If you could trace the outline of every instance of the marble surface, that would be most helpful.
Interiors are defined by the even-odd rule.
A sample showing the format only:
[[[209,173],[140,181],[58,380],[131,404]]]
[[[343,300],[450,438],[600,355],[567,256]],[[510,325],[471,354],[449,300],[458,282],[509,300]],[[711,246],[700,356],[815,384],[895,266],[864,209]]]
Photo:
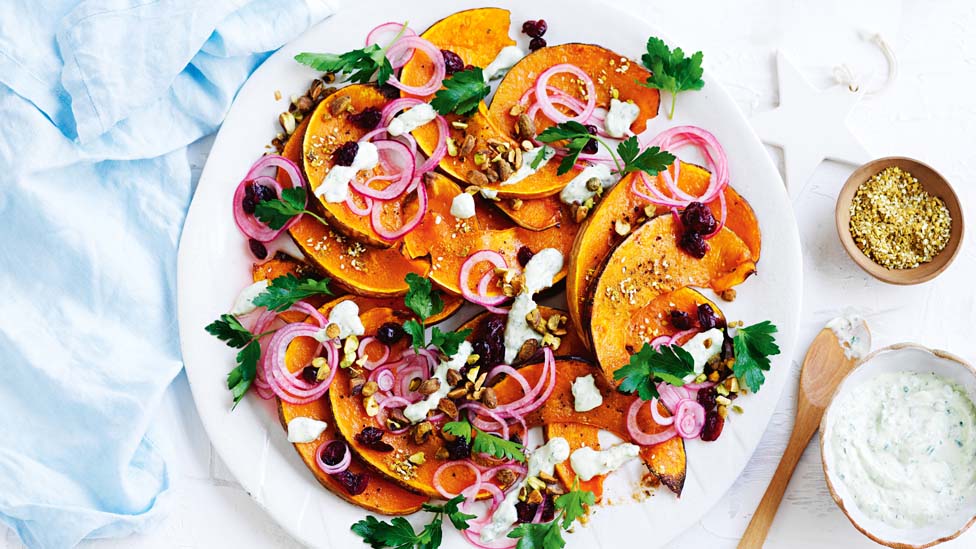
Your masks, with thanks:
[[[899,79],[883,94],[864,98],[855,108],[848,123],[872,156],[907,155],[930,163],[952,182],[970,218],[976,194],[971,181],[976,162],[970,146],[976,126],[976,103],[971,98],[976,82],[976,4],[962,0],[938,2],[822,0],[816,3],[793,0],[698,1],[648,4],[637,0],[620,0],[667,30],[670,39],[689,50],[704,50],[707,69],[727,87],[748,117],[777,105],[775,51],[783,48],[811,82],[821,87],[833,84],[833,67],[846,62],[869,89],[884,81],[887,66],[881,53],[863,34],[880,32],[892,47],[899,62]],[[976,298],[971,285],[976,269],[976,245],[968,238],[953,266],[933,282],[913,287],[888,286],[869,277],[846,256],[837,238],[832,217],[836,194],[853,167],[824,161],[806,184],[793,184],[790,190],[804,248],[804,309],[797,355],[792,358],[794,379],[807,345],[827,320],[848,309],[861,313],[870,323],[876,347],[907,340],[950,351],[973,363],[976,355],[967,345],[976,319]],[[195,412],[185,376],[181,375],[167,393],[150,435],[168,453],[173,488],[163,502],[168,513],[144,533],[127,539],[85,542],[84,546],[98,549],[119,548],[299,547],[241,489],[212,449]],[[816,437],[800,462],[766,544],[767,548],[878,547],[854,529],[830,499],[823,477]],[[668,545],[677,549],[734,547],[762,494],[786,444],[795,408],[795,383],[784,394],[763,441],[736,484],[699,523]],[[191,147],[190,159],[197,172],[203,165],[212,140],[205,139]],[[13,531],[0,529],[0,548],[22,547]],[[976,546],[976,531],[943,546],[957,548]],[[782,151],[770,147],[769,152],[782,166]]]

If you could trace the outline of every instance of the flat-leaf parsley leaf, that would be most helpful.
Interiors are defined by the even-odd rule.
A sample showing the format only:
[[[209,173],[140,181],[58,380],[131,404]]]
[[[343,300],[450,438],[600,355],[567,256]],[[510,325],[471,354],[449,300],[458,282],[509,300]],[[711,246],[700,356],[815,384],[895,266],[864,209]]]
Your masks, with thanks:
[[[702,65],[703,53],[699,50],[688,59],[681,48],[676,48],[672,51],[660,38],[650,37],[647,43],[647,52],[642,57],[642,64],[653,73],[643,85],[647,87],[671,92],[672,101],[669,113],[669,119],[673,118],[677,94],[682,91],[691,90],[700,90],[704,86]]]
[[[770,361],[768,357],[780,354],[780,348],[776,343],[773,334],[777,332],[777,327],[767,320],[756,324],[738,329],[733,339],[735,358],[733,369],[735,376],[744,382],[752,392],[758,392],[765,380],[764,371],[770,370]]]
[[[614,372],[614,379],[622,382],[619,387],[622,392],[629,393],[637,392],[641,399],[650,400],[659,396],[656,381],[660,380],[675,386],[680,386],[684,384],[683,378],[694,372],[694,359],[687,351],[677,345],[663,345],[656,349],[646,342],[641,349],[630,357],[629,363]]]
[[[440,115],[446,115],[452,112],[461,115],[468,115],[477,110],[479,103],[490,93],[490,87],[485,83],[482,69],[474,66],[474,68],[457,72],[443,81],[443,88],[437,91],[430,104]]]
[[[272,280],[266,290],[254,298],[253,305],[261,307],[265,307],[269,310],[277,312],[283,312],[302,299],[317,295],[333,295],[328,286],[331,279],[316,280],[308,278],[301,279],[290,273],[284,276],[280,276]]]

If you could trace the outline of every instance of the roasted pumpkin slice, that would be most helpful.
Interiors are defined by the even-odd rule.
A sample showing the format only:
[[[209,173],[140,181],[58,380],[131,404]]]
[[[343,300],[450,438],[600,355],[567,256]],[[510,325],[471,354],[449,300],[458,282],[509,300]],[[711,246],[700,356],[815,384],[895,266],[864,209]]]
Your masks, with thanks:
[[[560,200],[557,195],[534,199],[516,199],[500,200],[494,203],[496,207],[517,225],[529,230],[540,231],[558,226],[561,222],[573,223],[572,217],[568,213],[568,209]]]
[[[486,208],[480,207],[476,209],[476,216],[468,219],[456,219],[450,212],[453,199],[464,191],[450,179],[432,172],[425,175],[425,182],[428,192],[428,208],[423,220],[414,230],[404,236],[404,250],[409,257],[417,258],[427,256],[431,258],[430,278],[443,289],[461,295],[460,280],[461,266],[470,255],[481,250],[493,250],[501,253],[510,267],[518,265],[517,256],[518,250],[524,246],[535,252],[545,248],[557,248],[566,256],[570,251],[576,232],[573,224],[541,231],[531,231],[510,225],[505,229],[486,229],[484,224],[498,225],[497,214],[483,212]],[[470,281],[477,281],[493,267],[485,262],[475,266],[470,277]],[[407,216],[413,215],[415,206],[408,203]],[[560,281],[565,274],[565,267],[556,277],[556,281]]]
[[[289,233],[308,258],[335,281],[337,286],[353,294],[378,297],[402,295],[407,289],[405,278],[410,271],[424,277],[431,267],[427,260],[406,258],[397,248],[376,248],[358,242],[309,216],[305,215],[289,229]],[[286,143],[282,156],[301,164],[302,146],[310,118],[305,118]]]
[[[600,447],[599,436],[600,429],[592,426],[569,423],[552,423],[543,426],[544,435],[547,441],[553,438],[564,438],[568,442],[571,452],[583,447],[589,447],[599,451]],[[569,459],[556,465],[555,472],[561,483],[567,487],[573,487],[577,478]],[[587,481],[580,480],[579,485],[580,490],[593,492],[597,502],[602,500],[604,475],[598,475]]]
[[[659,90],[648,88],[641,84],[651,75],[642,65],[608,49],[592,44],[571,43],[542,48],[531,53],[510,69],[497,88],[489,110],[489,118],[493,125],[508,132],[513,130],[517,117],[511,113],[518,103],[527,106],[522,100],[526,93],[535,86],[539,75],[550,67],[560,64],[569,63],[581,69],[593,79],[596,88],[596,108],[608,108],[612,97],[635,103],[640,109],[640,114],[630,128],[632,132],[639,133],[645,130],[647,120],[657,116],[660,100]],[[552,75],[547,84],[585,103],[585,89],[581,87],[576,77],[568,72]],[[534,120],[536,128],[540,132],[554,123],[540,113]]]
[[[677,246],[678,226],[671,215],[655,217],[640,226],[615,248],[599,275],[592,293],[592,315],[589,326],[594,351],[603,371],[610,380],[615,370],[628,362],[631,353],[627,347],[628,327],[632,318],[656,297],[685,286],[711,287],[717,291],[722,291],[742,282],[756,270],[748,248],[736,234],[725,228],[709,240],[710,249],[702,259],[693,258]]]
[[[596,208],[592,211],[579,229],[569,261],[566,282],[566,290],[568,309],[576,328],[583,330],[589,325],[592,288],[599,270],[615,246],[624,239],[615,229],[615,222],[622,221],[634,228],[646,218],[667,213],[667,209],[650,204],[634,192],[633,187],[637,174],[632,174],[624,178],[601,198]],[[739,236],[748,247],[753,262],[758,261],[761,242],[759,227],[754,213],[748,203],[729,186],[725,194],[728,209],[726,227]],[[704,192],[709,183],[710,172],[698,166],[682,162],[678,177],[677,185],[682,190],[696,196]],[[665,193],[665,186],[656,179],[647,178]],[[719,216],[719,205],[717,201],[710,205],[715,215]],[[584,341],[590,343],[584,334]],[[673,166],[668,169],[673,174]]]
[[[363,404],[363,397],[352,393],[348,371],[340,368],[329,391],[329,396],[336,427],[341,435],[366,464],[407,489],[431,497],[441,497],[434,485],[435,473],[445,462],[434,457],[444,442],[437,436],[432,436],[423,444],[417,445],[409,431],[399,434],[385,432],[382,440],[393,449],[386,451],[363,445],[354,438],[367,427],[381,427],[376,418],[368,416]],[[457,467],[442,475],[441,482],[444,489],[453,492],[459,492],[474,482],[474,473],[465,467]],[[368,334],[373,333],[382,323],[393,320],[402,322],[405,317],[390,309],[380,308],[368,310],[361,318]],[[421,452],[425,455],[425,461],[418,465],[410,462],[406,459]],[[485,492],[480,497],[488,497],[489,493]]]
[[[331,310],[335,305],[343,301],[354,300],[362,311],[375,308],[387,308],[393,310],[405,310],[404,299],[400,297],[368,297],[353,295],[344,295],[330,301],[321,306],[320,311]],[[444,309],[439,313],[427,318],[426,325],[431,326],[439,323],[449,318],[456,313],[464,302],[462,298],[449,294],[441,293]]]
[[[686,313],[693,319],[697,318],[698,309],[700,305],[708,304],[720,319],[724,319],[724,315],[716,304],[692,288],[685,287],[657,296],[649,303],[634,313],[628,324],[625,348],[632,354],[640,350],[644,343],[648,343],[657,337],[664,335],[673,335],[679,332],[670,322],[672,310]],[[685,342],[679,341],[679,345]]]
[[[359,494],[353,495],[334,476],[324,473],[317,465],[317,450],[322,443],[340,438],[327,398],[323,398],[306,404],[292,404],[278,399],[279,418],[283,427],[287,429],[288,422],[297,417],[305,417],[325,422],[329,426],[314,442],[293,444],[302,460],[321,484],[336,495],[369,511],[389,515],[407,515],[418,511],[429,497],[406,490],[394,482],[374,473],[357,457],[353,457],[348,469],[352,474],[369,474],[366,490]],[[286,351],[286,364],[290,370],[295,371],[308,365],[315,356],[318,343],[310,338],[296,338]],[[325,307],[326,312],[332,307]]]
[[[576,359],[556,359],[557,371],[556,382],[551,395],[541,407],[524,418],[529,426],[543,426],[549,424],[564,423],[606,430],[625,440],[630,440],[626,424],[627,413],[637,396],[625,395],[615,390],[598,369],[587,361]],[[641,448],[641,457],[652,473],[674,492],[680,495],[685,480],[686,460],[683,438],[676,437],[655,446]],[[603,398],[603,404],[595,409],[584,413],[576,412],[571,387],[573,381],[578,377],[592,374]],[[506,378],[493,386],[500,403],[512,402],[523,396],[522,386],[512,378]],[[646,405],[638,415],[637,422],[645,432],[652,433],[665,429],[653,422]],[[519,370],[531,387],[538,383],[542,371],[542,364],[532,364]],[[582,438],[589,440],[590,434],[585,434]],[[661,413],[668,414],[662,406]],[[564,463],[563,467],[570,467],[569,463]]]
[[[465,64],[484,67],[491,63],[504,47],[515,45],[515,41],[509,37],[510,19],[510,11],[499,8],[479,8],[456,12],[435,23],[420,35],[440,49],[450,51],[458,55]],[[417,86],[424,84],[433,76],[432,60],[423,52],[415,51],[414,56],[401,68],[400,81],[406,85]],[[419,134],[415,133],[419,145],[424,146]],[[435,133],[433,143],[437,142]]]
[[[355,84],[343,88],[321,102],[308,117],[309,121],[303,139],[302,157],[305,174],[312,190],[317,189],[334,164],[332,153],[346,142],[358,140],[368,132],[349,121],[349,115],[371,107],[381,109],[389,100],[375,85]],[[379,247],[389,247],[394,243],[381,237],[373,228],[370,216],[364,216],[353,212],[346,203],[332,203],[324,199],[319,200],[324,214],[339,232],[361,242]],[[403,203],[405,198],[386,201],[377,201],[373,206],[383,208],[380,220],[391,231],[403,225]],[[356,176],[364,181],[374,175],[383,175],[382,166],[368,172],[362,172]],[[338,101],[344,101],[348,98],[348,105],[340,113],[332,114]],[[350,191],[350,199],[355,201],[360,209],[366,205],[356,193]],[[380,191],[387,183],[373,183]]]

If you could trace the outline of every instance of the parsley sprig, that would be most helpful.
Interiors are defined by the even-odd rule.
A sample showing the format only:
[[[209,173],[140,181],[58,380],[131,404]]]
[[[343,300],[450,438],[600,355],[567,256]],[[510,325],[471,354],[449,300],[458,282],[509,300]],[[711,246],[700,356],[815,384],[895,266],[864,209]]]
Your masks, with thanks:
[[[389,548],[398,549],[436,549],[441,545],[443,521],[445,514],[457,530],[465,530],[469,527],[468,521],[475,518],[475,515],[467,514],[460,511],[459,507],[465,496],[458,495],[442,505],[424,504],[422,509],[435,514],[432,519],[418,534],[407,520],[402,517],[393,518],[390,522],[381,521],[371,515],[353,525],[351,529],[355,534],[363,538],[363,541],[375,549]]]
[[[487,454],[499,459],[513,460],[521,462],[525,462],[524,446],[519,443],[505,439],[493,434],[484,432],[471,425],[467,418],[458,421],[448,422],[442,428],[443,432],[459,437],[465,438],[471,445],[472,453]]]
[[[319,71],[346,75],[348,81],[358,83],[366,83],[370,81],[375,73],[378,84],[384,85],[393,74],[393,69],[389,60],[386,56],[387,50],[400,38],[408,26],[405,22],[401,29],[391,42],[384,47],[375,44],[341,54],[302,52],[295,56],[295,60],[302,64],[307,65]]]
[[[588,507],[595,504],[595,496],[593,492],[579,489],[578,480],[574,482],[572,490],[556,498],[554,503],[558,513],[551,522],[537,524],[527,523],[520,524],[509,533],[507,537],[519,540],[516,549],[561,549],[566,545],[562,534],[572,526],[574,522],[587,513]]]
[[[474,66],[474,68],[457,72],[443,81],[443,88],[437,91],[430,104],[440,115],[446,115],[453,112],[464,116],[472,113],[478,108],[479,104],[490,92],[490,87],[485,83],[482,69]]]
[[[288,309],[300,300],[317,295],[333,295],[328,286],[330,281],[327,277],[320,280],[308,278],[299,278],[292,274],[288,274],[273,279],[267,288],[252,301],[255,306],[264,307],[271,311],[282,312]]]
[[[433,289],[431,281],[414,273],[408,273],[405,279],[408,285],[408,290],[404,300],[405,305],[416,315],[419,321],[412,319],[404,322],[403,327],[412,340],[412,345],[416,350],[427,346],[425,334],[426,330],[426,320],[444,310],[444,304],[439,292]],[[456,354],[461,343],[472,333],[471,329],[452,332],[444,332],[435,326],[431,332],[431,343],[439,349],[445,356],[452,356]]]
[[[581,152],[590,140],[594,139],[609,152],[620,175],[642,170],[650,175],[655,175],[669,166],[675,159],[672,154],[657,147],[650,147],[641,152],[637,138],[632,136],[618,144],[615,149],[600,137],[592,135],[583,124],[575,121],[568,121],[546,128],[538,137],[539,141],[547,143],[565,141],[566,154],[561,161],[557,171],[557,175],[565,174],[573,169]]]
[[[683,378],[694,372],[694,359],[688,352],[678,345],[667,346],[663,345],[656,349],[646,342],[641,349],[630,357],[629,363],[614,372],[614,379],[620,381],[619,389],[623,392],[630,393],[637,392],[642,400],[651,400],[658,397],[657,382],[662,381],[675,386],[680,386],[684,384]]]
[[[256,374],[257,363],[261,355],[259,339],[272,332],[267,332],[260,334],[253,334],[241,324],[239,320],[230,314],[222,314],[219,319],[206,326],[205,330],[231,347],[241,349],[236,356],[237,366],[229,372],[227,379],[227,387],[232,392],[235,407],[251,387]]]
[[[672,100],[669,112],[669,119],[673,118],[677,94],[682,91],[691,90],[700,90],[704,85],[702,64],[703,56],[701,50],[695,53],[688,59],[681,48],[676,48],[672,51],[662,40],[656,37],[649,37],[647,44],[647,52],[642,57],[642,64],[653,73],[643,85],[647,87],[667,91],[671,93]]]
[[[767,320],[750,326],[738,329],[733,339],[735,358],[733,369],[734,374],[747,385],[752,392],[758,392],[765,380],[764,371],[770,370],[770,363],[769,356],[778,355],[780,350],[773,335],[777,330],[776,326]]]
[[[307,214],[324,224],[328,224],[324,219],[315,213],[305,208],[307,197],[305,187],[295,187],[282,190],[281,198],[261,201],[255,205],[255,216],[259,220],[275,230],[283,228],[294,216]]]

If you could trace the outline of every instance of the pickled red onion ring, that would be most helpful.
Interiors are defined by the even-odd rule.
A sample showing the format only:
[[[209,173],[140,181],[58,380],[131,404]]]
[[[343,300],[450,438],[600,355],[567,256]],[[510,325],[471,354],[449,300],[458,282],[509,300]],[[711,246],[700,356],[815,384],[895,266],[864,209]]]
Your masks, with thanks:
[[[575,65],[563,63],[551,67],[542,72],[537,79],[535,85],[536,100],[543,114],[556,123],[571,121],[582,122],[587,120],[592,114],[596,106],[596,89],[593,81],[587,73]],[[585,86],[587,99],[584,108],[573,117],[568,117],[557,109],[549,95],[547,83],[552,76],[561,73],[568,73],[573,75]]]
[[[463,297],[467,300],[471,302],[485,307],[496,306],[506,301],[507,297],[503,295],[493,296],[484,295],[482,292],[475,293],[471,289],[470,275],[474,266],[482,262],[488,262],[496,268],[503,269],[507,269],[508,267],[506,260],[500,253],[492,250],[482,250],[471,254],[462,264],[459,276],[459,284]],[[481,286],[479,282],[479,291]],[[491,274],[490,270],[487,274]]]
[[[695,400],[688,399],[684,399],[678,403],[677,408],[673,417],[673,423],[675,430],[679,436],[686,439],[697,438],[701,433],[705,423],[705,412],[704,407]]]
[[[409,94],[420,96],[427,96],[433,94],[441,87],[446,74],[446,65],[440,49],[430,42],[418,36],[403,36],[387,49],[386,55],[392,59],[405,54],[405,52],[419,50],[427,55],[433,67],[433,72],[429,80],[421,86],[411,86],[403,84],[395,75],[389,77],[387,83]]]
[[[416,32],[402,23],[394,22],[388,22],[379,25],[371,30],[367,35],[365,43],[368,46],[378,44],[382,47],[385,45],[379,42],[388,36],[391,40],[399,35],[403,37],[409,37],[416,36]],[[394,57],[387,52],[387,57],[390,61],[391,65],[394,69],[398,69],[407,63],[413,56],[413,51],[412,49]],[[392,44],[385,44],[388,48]]]
[[[655,398],[650,401],[650,410],[652,417],[657,424],[664,426],[668,426],[673,424],[675,420],[674,416],[666,417],[661,414],[658,407],[659,399]]]
[[[337,474],[347,470],[351,462],[351,453],[348,445],[343,442],[345,449],[342,460],[335,465],[327,465],[322,459],[322,453],[328,446],[336,440],[328,440],[318,446],[315,453],[316,464],[322,472],[331,475]]]
[[[411,219],[404,222],[399,229],[390,230],[385,227],[382,222],[381,215],[384,208],[378,207],[374,207],[370,215],[372,229],[384,240],[395,240],[412,231],[421,223],[427,211],[428,197],[426,187],[422,182],[416,188],[418,204],[415,216]]]
[[[642,406],[649,403],[637,397],[630,407],[627,414],[627,426],[628,434],[635,443],[642,446],[652,446],[669,440],[677,435],[674,426],[670,426],[665,430],[658,433],[647,433],[641,430],[637,424],[637,416],[639,411]]]

